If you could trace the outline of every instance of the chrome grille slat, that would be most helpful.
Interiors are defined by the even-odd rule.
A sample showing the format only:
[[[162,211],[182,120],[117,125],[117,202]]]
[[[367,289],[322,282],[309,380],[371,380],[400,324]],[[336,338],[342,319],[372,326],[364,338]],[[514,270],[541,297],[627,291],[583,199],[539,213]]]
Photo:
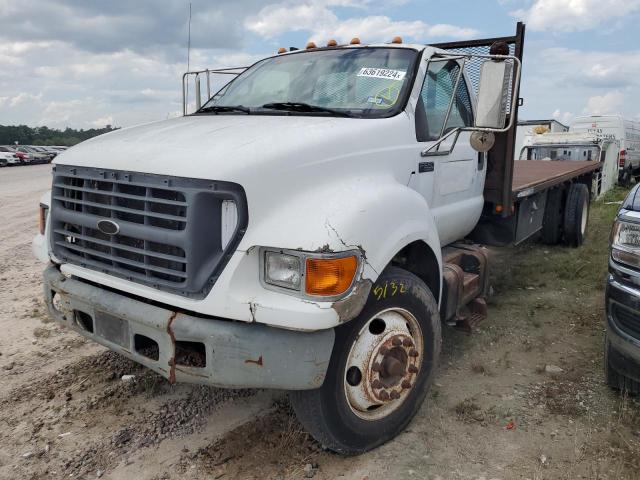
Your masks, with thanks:
[[[135,200],[139,200],[143,197],[137,195],[133,195],[120,192],[109,192],[107,191],[88,188],[71,186],[71,185],[54,184],[53,187],[61,187],[70,190],[87,193],[96,193],[107,196],[112,196],[125,199]],[[187,206],[186,202],[168,200],[157,197],[152,197],[145,200],[152,203],[167,204],[165,205]]]
[[[62,165],[55,165],[54,172],[51,213],[52,245],[54,254],[62,261],[181,295],[197,298],[205,296],[217,279],[246,229],[248,215],[245,192],[239,185],[226,182]],[[238,225],[228,245],[223,250],[221,242],[221,219],[222,203],[225,199],[236,202],[238,213]],[[102,220],[109,220],[118,224],[115,232],[100,231],[97,224]]]
[[[107,207],[113,211],[129,213],[136,215],[152,217],[186,223],[186,218],[184,217],[151,212],[144,210],[140,210],[110,205]],[[105,204],[80,200],[61,196],[54,196],[53,198],[64,202],[68,202],[90,207],[105,208]]]
[[[129,251],[130,252],[157,258],[186,264],[186,259],[182,257],[154,252],[147,249],[141,249],[128,246],[124,244],[118,243],[107,242],[94,237],[91,237],[60,229],[55,229],[54,232],[65,236],[74,237],[78,239],[121,250]]]
[[[154,272],[185,278],[187,277],[186,273],[181,272],[174,270],[157,267],[152,267],[142,262],[138,262],[122,257],[118,257],[114,255],[108,255],[92,249],[76,245],[68,242],[56,241],[56,244],[75,251],[97,257],[103,258],[114,263],[121,263],[127,265]],[[116,247],[112,247],[113,250]]]

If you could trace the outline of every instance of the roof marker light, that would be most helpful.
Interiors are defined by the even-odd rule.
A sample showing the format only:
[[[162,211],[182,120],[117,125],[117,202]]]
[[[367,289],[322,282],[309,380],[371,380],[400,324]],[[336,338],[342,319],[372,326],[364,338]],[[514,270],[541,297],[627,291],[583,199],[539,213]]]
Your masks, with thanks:
[[[311,41],[309,42],[308,42],[305,48],[308,49],[313,49],[317,48],[315,42]]]
[[[280,47],[277,52],[278,54],[282,54],[287,52],[286,48],[282,47]]]
[[[338,45],[336,40],[334,39],[329,39],[327,43],[327,47],[334,47]]]
[[[359,45],[361,42],[359,38],[358,37],[354,37],[351,41],[350,44],[353,45]]]
[[[392,42],[390,43],[397,44],[402,44],[402,38],[399,36],[395,36],[392,40]]]

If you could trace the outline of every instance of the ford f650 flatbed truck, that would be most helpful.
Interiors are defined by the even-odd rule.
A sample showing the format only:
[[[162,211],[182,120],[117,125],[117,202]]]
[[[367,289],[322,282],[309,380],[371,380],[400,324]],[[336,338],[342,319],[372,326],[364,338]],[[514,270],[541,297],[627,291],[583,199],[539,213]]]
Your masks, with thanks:
[[[486,249],[469,239],[492,244],[519,243],[542,229],[547,242],[579,245],[585,233],[592,173],[598,168],[595,162],[519,162],[528,168],[514,171],[513,153],[524,26],[519,24],[516,36],[430,46],[400,43],[363,45],[356,39],[349,44],[282,52],[239,72],[224,88],[183,117],[120,130],[89,140],[59,155],[55,161],[52,191],[41,202],[41,231],[34,241],[34,253],[49,264],[44,273],[44,291],[50,314],[56,321],[176,382],[192,382],[232,388],[254,387],[290,390],[290,401],[304,426],[327,448],[350,455],[376,447],[403,431],[422,403],[434,376],[441,349],[441,323],[467,329],[485,316],[489,261]],[[193,72],[197,82],[222,71]]]

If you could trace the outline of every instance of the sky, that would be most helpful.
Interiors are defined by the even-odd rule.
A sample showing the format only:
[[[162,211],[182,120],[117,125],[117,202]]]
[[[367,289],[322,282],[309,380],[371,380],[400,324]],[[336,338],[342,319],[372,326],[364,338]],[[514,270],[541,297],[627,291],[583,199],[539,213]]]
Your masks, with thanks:
[[[616,113],[640,120],[640,0],[207,0],[192,0],[190,67],[195,68],[245,66],[276,52],[279,47],[304,46],[309,39],[323,45],[330,37],[345,43],[356,35],[365,43],[389,41],[398,34],[407,42],[425,43],[513,35],[517,20],[527,24],[524,51],[520,119],[555,119],[568,124],[578,115]],[[103,127],[108,124],[122,127],[177,116],[181,111],[181,76],[187,68],[189,0],[0,0],[0,124],[82,128]]]

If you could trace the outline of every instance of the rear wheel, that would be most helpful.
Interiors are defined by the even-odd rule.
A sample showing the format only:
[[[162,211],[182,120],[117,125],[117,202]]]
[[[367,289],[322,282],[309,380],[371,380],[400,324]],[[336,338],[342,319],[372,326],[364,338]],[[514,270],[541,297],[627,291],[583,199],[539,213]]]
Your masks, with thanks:
[[[567,246],[577,247],[583,244],[585,238],[589,212],[589,191],[586,185],[579,183],[574,183],[569,188],[565,208],[563,225],[564,235],[564,241]]]
[[[560,188],[556,188],[549,191],[547,197],[542,228],[542,237],[543,243],[550,245],[555,245],[560,242],[562,235],[562,225],[563,221],[562,210],[563,190]]]
[[[320,389],[290,393],[290,401],[301,423],[325,447],[342,454],[358,454],[379,446],[399,434],[415,415],[424,399],[434,376],[441,345],[441,329],[436,300],[424,282],[414,275],[400,268],[388,267],[378,279],[361,314],[354,320],[336,329],[336,339],[331,360],[324,383]]]
[[[623,172],[619,174],[619,179],[618,183],[623,187],[628,187],[631,185],[632,173],[631,169],[627,167]]]

